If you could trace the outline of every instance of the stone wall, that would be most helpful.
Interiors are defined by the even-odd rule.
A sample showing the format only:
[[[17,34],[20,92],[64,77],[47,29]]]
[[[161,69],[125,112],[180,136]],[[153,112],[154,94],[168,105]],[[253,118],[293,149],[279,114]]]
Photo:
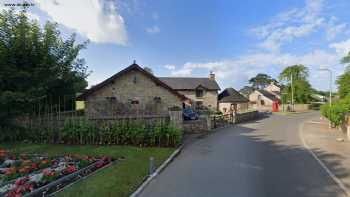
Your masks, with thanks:
[[[197,120],[189,121],[184,121],[183,124],[183,129],[185,134],[195,134],[204,133],[209,131],[213,129],[222,127],[235,123],[235,124],[256,119],[259,118],[259,112],[257,111],[253,111],[249,112],[239,113],[233,119],[227,116],[222,116],[214,118],[215,117],[208,116],[204,117],[204,115],[201,119]]]
[[[343,132],[346,133],[348,139],[350,140],[350,116],[346,116],[345,120],[341,126],[340,127]]]
[[[295,104],[294,107],[294,111],[305,111],[310,110],[310,104]]]
[[[250,111],[252,112],[239,113],[237,114],[235,119],[235,123],[239,123],[247,121],[255,120],[255,119],[259,118],[259,112],[257,111]]]
[[[208,131],[207,119],[200,119],[198,120],[184,121],[183,124],[183,129],[185,134],[196,134],[203,133]]]

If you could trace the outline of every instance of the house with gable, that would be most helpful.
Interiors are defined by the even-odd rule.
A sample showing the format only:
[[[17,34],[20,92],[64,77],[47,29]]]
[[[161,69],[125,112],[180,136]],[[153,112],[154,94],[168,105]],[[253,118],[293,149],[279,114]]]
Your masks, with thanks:
[[[210,72],[209,77],[205,78],[187,77],[159,77],[160,80],[175,90],[179,93],[185,96],[190,99],[194,108],[207,108],[213,110],[218,110],[218,91],[221,89],[215,79],[215,74]]]
[[[174,107],[183,108],[187,105],[193,105],[210,108],[216,110],[218,104],[217,99],[219,87],[215,80],[215,76],[212,72],[209,78],[188,78],[166,77],[156,77],[150,72],[144,69],[135,63],[82,93],[76,99],[85,102],[85,112],[89,117],[106,116],[118,115],[123,113],[127,114],[131,112],[154,113],[166,113],[168,109]]]

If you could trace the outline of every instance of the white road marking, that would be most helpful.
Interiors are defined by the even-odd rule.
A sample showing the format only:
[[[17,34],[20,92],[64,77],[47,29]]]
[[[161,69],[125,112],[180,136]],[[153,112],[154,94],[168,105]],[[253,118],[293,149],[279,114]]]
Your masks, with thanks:
[[[309,121],[305,123],[316,124],[321,124],[328,125],[328,123],[315,121]]]
[[[339,178],[334,174],[331,171],[317,156],[310,148],[306,143],[304,138],[303,137],[302,132],[303,134],[304,123],[306,122],[303,122],[299,127],[299,136],[303,144],[303,145],[313,157],[321,166],[327,173],[339,186],[344,192],[347,196],[350,196],[350,192]]]

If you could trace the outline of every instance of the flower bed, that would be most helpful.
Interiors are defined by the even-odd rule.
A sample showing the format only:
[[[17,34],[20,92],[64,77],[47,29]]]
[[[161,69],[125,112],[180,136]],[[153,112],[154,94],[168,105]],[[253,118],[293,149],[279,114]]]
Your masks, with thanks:
[[[77,180],[101,168],[106,166],[113,161],[107,157],[94,157],[75,155],[67,155],[59,157],[51,157],[36,155],[14,155],[10,154],[4,150],[0,150],[0,196],[10,197],[31,196],[42,196],[52,193]]]

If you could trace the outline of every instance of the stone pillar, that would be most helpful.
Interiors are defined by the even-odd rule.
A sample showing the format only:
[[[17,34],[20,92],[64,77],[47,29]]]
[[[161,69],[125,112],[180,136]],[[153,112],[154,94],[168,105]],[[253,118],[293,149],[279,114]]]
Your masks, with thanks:
[[[183,130],[183,120],[182,111],[180,111],[170,110],[169,112],[170,122],[174,124],[175,127],[181,130]]]
[[[207,123],[207,127],[208,131],[212,129],[212,120],[209,114],[208,116],[207,114],[206,119]]]

